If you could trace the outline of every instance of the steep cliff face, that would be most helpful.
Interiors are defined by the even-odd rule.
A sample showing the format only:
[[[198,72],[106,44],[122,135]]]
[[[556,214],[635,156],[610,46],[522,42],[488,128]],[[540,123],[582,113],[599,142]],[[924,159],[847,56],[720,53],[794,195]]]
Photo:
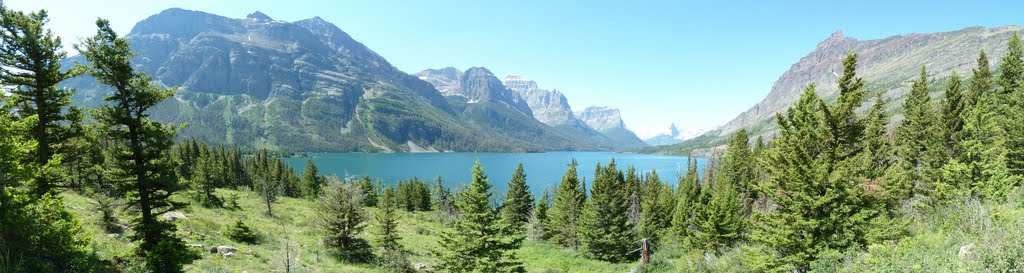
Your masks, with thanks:
[[[644,147],[648,145],[644,142],[631,131],[627,129],[621,117],[619,109],[600,106],[591,106],[578,113],[575,113],[576,117],[591,127],[611,138],[625,147]]]
[[[756,135],[769,135],[777,129],[772,119],[776,113],[784,111],[799,98],[800,94],[808,84],[815,83],[817,92],[823,97],[829,98],[838,95],[837,80],[842,71],[842,60],[850,50],[858,52],[858,75],[868,82],[868,88],[874,92],[882,92],[894,107],[900,106],[911,82],[918,74],[922,65],[927,68],[929,78],[933,80],[945,79],[954,71],[962,76],[970,74],[980,50],[986,51],[993,67],[1005,53],[1007,40],[1011,33],[1022,30],[1017,26],[1004,26],[993,28],[973,27],[951,32],[900,35],[877,40],[861,40],[844,36],[843,31],[838,31],[817,45],[816,49],[791,66],[774,84],[766,97],[760,102],[721,127],[693,140],[701,142],[686,141],[683,146],[700,146],[706,148],[722,144],[727,136],[740,128],[746,127]]]
[[[459,96],[464,98],[470,103],[492,102],[507,105],[522,113],[532,117],[533,113],[525,99],[517,93],[509,89],[494,75],[488,69],[481,67],[473,67],[463,72],[450,67],[441,69],[429,69],[416,74],[419,78],[428,82],[448,96]]]
[[[553,126],[565,125],[572,126],[578,126],[583,124],[574,117],[571,109],[566,98],[561,92],[542,89],[538,87],[537,83],[520,76],[507,76],[501,81],[507,88],[515,92],[523,98],[531,109],[535,118],[544,123]]]
[[[581,139],[586,139],[600,145],[622,149],[638,147],[638,143],[631,141],[620,141],[594,129],[575,116],[564,94],[556,90],[541,89],[537,83],[522,76],[513,75],[505,77],[502,81],[507,88],[517,93],[526,100],[536,119],[550,126]]]

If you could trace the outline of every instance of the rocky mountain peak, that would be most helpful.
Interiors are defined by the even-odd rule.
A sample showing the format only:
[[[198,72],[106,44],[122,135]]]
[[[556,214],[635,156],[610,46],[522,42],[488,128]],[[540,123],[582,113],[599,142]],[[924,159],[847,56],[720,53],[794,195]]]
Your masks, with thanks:
[[[820,51],[835,47],[841,44],[846,41],[850,40],[851,41],[855,41],[855,39],[846,37],[844,36],[844,32],[840,29],[832,33],[829,37],[818,44],[815,51]]]
[[[604,106],[591,106],[576,114],[576,116],[590,126],[598,130],[603,130],[618,127],[625,127],[621,117],[620,110],[616,108],[612,108]]]
[[[508,88],[521,93],[520,90],[535,90],[539,89],[539,88],[536,82],[519,75],[510,75],[505,77],[502,81]]]
[[[267,15],[259,11],[256,11],[252,13],[247,15],[246,18],[255,21],[273,21],[273,19]]]
[[[541,89],[536,82],[521,76],[515,75],[505,76],[502,82],[508,89],[517,93],[524,99],[531,109],[536,119],[550,126],[561,126],[563,125],[575,128],[582,128],[587,125],[575,118],[565,96],[556,90],[551,90]]]

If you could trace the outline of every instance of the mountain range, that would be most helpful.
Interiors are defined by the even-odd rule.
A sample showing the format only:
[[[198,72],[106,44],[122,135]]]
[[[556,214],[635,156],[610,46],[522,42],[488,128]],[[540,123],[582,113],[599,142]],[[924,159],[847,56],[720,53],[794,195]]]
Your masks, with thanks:
[[[859,53],[857,74],[867,82],[866,87],[873,94],[880,93],[887,101],[887,109],[894,114],[893,123],[901,119],[903,101],[913,79],[919,76],[921,67],[925,66],[932,85],[932,96],[938,98],[940,90],[934,88],[955,72],[965,78],[974,67],[980,50],[985,50],[993,70],[1006,51],[1006,43],[1011,33],[1021,31],[1021,26],[1003,26],[994,28],[972,27],[956,31],[891,36],[883,39],[863,40],[845,36],[842,31],[837,31],[818,44],[815,50],[803,57],[780,76],[764,99],[721,127],[679,144],[646,148],[641,152],[683,154],[693,151],[698,155],[724,145],[729,135],[741,128],[747,128],[755,139],[759,136],[771,138],[776,131],[775,114],[784,111],[797,100],[807,84],[815,83],[818,94],[826,99],[834,99],[838,94],[837,80],[842,70],[841,61],[849,51]],[[870,103],[865,102],[859,110],[864,111]]]
[[[609,150],[643,146],[636,143],[624,143],[592,127],[574,115],[561,92],[540,89],[531,81],[514,78],[499,79],[485,68],[471,68],[464,72],[451,68],[424,71],[414,76],[397,69],[385,59],[332,24],[318,17],[292,22],[276,20],[258,11],[240,19],[229,18],[208,13],[174,8],[166,10],[137,23],[126,36],[138,55],[132,60],[137,69],[147,73],[164,86],[177,88],[177,94],[150,112],[157,121],[189,124],[178,136],[214,143],[223,143],[250,148],[266,148],[296,151],[356,151],[379,152]],[[88,107],[100,104],[109,90],[88,76],[65,81],[64,86],[79,89],[72,101]],[[80,55],[65,60],[69,63],[86,63]]]

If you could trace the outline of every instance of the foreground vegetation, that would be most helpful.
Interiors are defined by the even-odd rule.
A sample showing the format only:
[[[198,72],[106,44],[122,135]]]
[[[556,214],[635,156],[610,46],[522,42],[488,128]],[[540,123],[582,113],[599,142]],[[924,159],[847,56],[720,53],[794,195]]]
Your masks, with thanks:
[[[997,77],[992,74],[983,51],[968,82],[952,74],[938,103],[932,102],[925,67],[911,87],[900,123],[892,131],[884,100],[879,95],[865,105],[870,93],[856,75],[857,53],[848,53],[835,102],[819,98],[812,83],[787,113],[776,116],[781,133],[769,141],[751,141],[742,129],[732,136],[724,153],[713,157],[702,171],[692,161],[674,188],[655,174],[617,166],[614,160],[598,165],[590,184],[578,178],[575,162],[570,162],[561,183],[538,198],[529,192],[526,170],[518,166],[504,193],[495,192],[483,166],[474,165],[471,178],[452,190],[439,177],[431,183],[414,178],[390,186],[364,179],[325,177],[309,162],[300,176],[273,151],[246,151],[175,138],[179,126],[150,121],[147,110],[174,92],[154,86],[149,77],[131,67],[129,42],[112,31],[107,20],[97,20],[98,33],[77,46],[90,63],[63,70],[60,40],[45,30],[46,14],[0,10],[2,82],[16,87],[0,106],[0,138],[0,272],[88,272],[279,271],[414,272],[619,272],[637,270],[657,272],[755,272],[918,271],[1008,272],[1024,271],[1024,211],[1020,186],[1024,167],[1024,48],[1016,34],[1011,37]],[[105,105],[89,112],[95,123],[84,123],[84,111],[69,104],[74,90],[56,88],[61,81],[86,72],[114,89]]]

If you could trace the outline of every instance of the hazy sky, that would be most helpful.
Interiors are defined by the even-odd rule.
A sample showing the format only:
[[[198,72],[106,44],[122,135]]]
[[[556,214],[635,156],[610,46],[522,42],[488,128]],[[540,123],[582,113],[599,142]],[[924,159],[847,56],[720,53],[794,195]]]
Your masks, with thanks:
[[[109,18],[117,32],[127,34],[135,23],[166,8],[179,7],[239,18],[257,9],[278,20],[293,21],[318,16],[333,23],[407,73],[415,73],[427,68],[484,66],[500,77],[516,73],[538,82],[542,88],[563,91],[576,111],[595,104],[621,108],[627,126],[643,136],[666,130],[672,121],[684,130],[706,129],[723,124],[759,101],[769,92],[773,82],[787,69],[838,28],[851,38],[871,39],[916,32],[950,31],[972,26],[997,26],[1020,23],[1024,2],[1012,1],[801,1],[423,1],[252,0],[246,1],[222,0],[136,0],[98,1],[76,0],[6,0],[8,7],[23,10],[47,9],[53,18],[49,26],[69,44],[94,33],[95,17]]]

